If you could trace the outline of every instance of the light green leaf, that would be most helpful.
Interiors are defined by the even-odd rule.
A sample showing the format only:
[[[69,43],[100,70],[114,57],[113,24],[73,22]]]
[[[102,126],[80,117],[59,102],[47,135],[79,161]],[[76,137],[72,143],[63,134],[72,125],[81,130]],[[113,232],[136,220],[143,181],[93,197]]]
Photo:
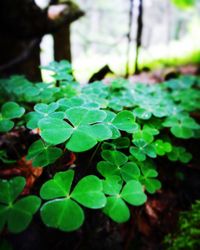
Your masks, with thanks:
[[[121,174],[123,179],[127,182],[134,179],[137,180],[139,179],[140,175],[140,171],[137,165],[138,164],[136,164],[132,162],[128,162],[124,164],[121,169]]]
[[[81,126],[74,130],[74,131],[71,137],[66,144],[66,148],[71,151],[74,152],[83,152],[88,150],[95,146],[97,144],[97,140],[96,137],[94,137],[93,133],[90,128],[89,126]]]
[[[105,206],[106,202],[106,198],[102,191],[103,191],[103,188],[101,180],[96,177],[91,175],[92,176],[87,176],[80,180],[78,184],[76,186],[71,194],[71,197],[84,206],[92,209],[101,208]]]
[[[119,167],[120,166],[127,162],[128,161],[128,157],[124,154],[119,151],[105,150],[101,153],[103,159]]]
[[[109,197],[107,198],[107,202],[105,207],[103,210],[104,213],[108,216],[114,221],[118,223],[122,223],[128,221],[130,217],[130,212],[128,207],[125,203],[120,197],[115,196],[113,197]]]
[[[133,181],[129,181],[124,187],[121,193],[121,197],[130,204],[135,206],[139,206],[145,203],[147,199],[146,195],[144,193],[143,188],[140,182],[139,181],[131,180]]]
[[[84,218],[84,213],[82,209],[77,203],[70,199],[66,198],[62,199],[58,199],[51,201],[45,203],[42,207],[40,211],[42,220],[45,224],[46,226],[56,228],[66,232],[68,232],[76,230],[83,224]]]
[[[32,163],[34,167],[44,167],[55,162],[62,154],[62,150],[58,148],[45,145],[43,141],[41,140],[37,140],[39,141],[35,141],[30,147],[28,151],[28,154],[26,158],[27,160],[31,160],[33,161]]]
[[[59,172],[55,174],[54,178],[50,180],[43,184],[40,190],[40,196],[44,199],[46,200],[51,199],[68,196],[70,192],[70,190],[74,176],[74,172],[73,170],[69,170],[64,172]]]
[[[109,176],[104,180],[103,181],[103,189],[105,194],[110,195],[115,195],[119,194],[122,188],[123,181],[122,181],[121,177],[114,175],[113,176]]]
[[[25,109],[24,108],[19,106],[17,103],[13,102],[8,102],[4,104],[1,109],[2,114],[3,118],[8,119],[20,118],[25,112]]]
[[[135,119],[132,112],[128,111],[124,110],[126,111],[122,111],[119,113],[117,115],[114,119],[112,123],[113,123],[113,125],[117,127],[120,130],[125,131],[129,133],[133,133],[132,132],[137,130],[138,128],[138,124],[135,123]]]
[[[41,137],[47,142],[54,145],[62,143],[66,141],[71,135],[73,131],[73,128],[67,123],[66,122],[56,118],[45,118],[41,120],[40,120],[38,124],[39,128],[41,131]]]

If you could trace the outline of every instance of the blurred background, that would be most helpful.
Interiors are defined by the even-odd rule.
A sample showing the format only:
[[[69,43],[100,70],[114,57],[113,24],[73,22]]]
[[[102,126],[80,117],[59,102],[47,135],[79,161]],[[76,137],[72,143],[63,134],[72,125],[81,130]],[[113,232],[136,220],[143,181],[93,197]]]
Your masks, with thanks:
[[[145,70],[150,70],[165,67],[187,64],[195,64],[200,62],[200,0],[195,0],[113,0],[76,0],[72,1],[60,0],[56,1],[48,0],[34,0],[36,5],[45,12],[50,6],[55,4],[61,6],[73,2],[81,13],[71,20],[67,19],[56,29],[44,30],[40,38],[40,64],[47,65],[50,61],[55,60],[67,59],[72,62],[76,79],[81,82],[87,82],[92,75],[106,65],[108,65],[110,70],[116,74],[121,76],[130,75],[136,71]],[[51,15],[56,18],[58,10],[54,10]],[[66,15],[66,10],[62,11],[62,7],[60,13]],[[69,12],[73,11],[70,6]],[[30,78],[35,79],[38,77],[31,77]],[[36,20],[31,21],[36,23]],[[42,75],[45,77],[46,73]]]
[[[71,25],[71,39],[72,61],[75,71],[76,78],[81,81],[86,81],[95,71],[107,64],[117,74],[124,75],[126,70],[127,56],[127,35],[129,31],[129,15],[131,4],[129,0],[117,0],[113,1],[93,0],[75,0],[84,11],[86,15]],[[200,61],[200,1],[187,1],[181,5],[181,1],[159,0],[143,0],[143,27],[141,48],[138,59],[140,68],[156,68],[188,63],[195,63]],[[135,0],[133,6],[133,23],[131,29],[131,47],[129,55],[130,66],[130,73],[133,73],[136,47],[138,7],[140,0]],[[46,63],[53,58],[48,55],[47,50],[43,49],[42,63]],[[53,39],[48,36],[44,39],[46,42],[44,46],[45,48],[48,40],[48,49],[52,48]],[[37,0],[38,5],[47,0]]]

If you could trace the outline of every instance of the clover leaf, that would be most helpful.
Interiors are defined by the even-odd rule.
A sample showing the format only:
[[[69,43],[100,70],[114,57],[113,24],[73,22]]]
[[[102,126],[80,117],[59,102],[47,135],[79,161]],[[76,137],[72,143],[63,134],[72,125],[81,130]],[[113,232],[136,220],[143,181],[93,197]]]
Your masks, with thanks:
[[[168,153],[172,151],[172,145],[168,142],[163,142],[165,141],[158,139],[160,140],[156,140],[154,143],[156,154],[160,156],[164,156],[167,152]]]
[[[44,167],[55,162],[62,154],[62,150],[58,148],[47,145],[41,140],[37,140],[29,147],[28,154],[26,157],[27,160],[31,160],[33,161],[32,164],[34,167]]]
[[[66,146],[67,149],[74,152],[82,152],[90,149],[96,145],[98,141],[101,141],[112,138],[112,132],[107,124],[103,122],[105,119],[107,115],[105,111],[101,110],[87,109],[88,108],[78,107],[73,107],[75,108],[71,108],[66,111],[66,117],[72,125],[73,127],[73,132],[69,140],[67,141]]]
[[[138,129],[138,125],[139,124],[135,123],[135,119],[132,113],[133,112],[127,111],[126,110],[124,111],[119,112],[112,122],[112,124],[120,130],[125,131],[129,133],[131,133],[136,130]]]
[[[31,195],[25,197],[18,200],[16,200],[24,188],[25,184],[26,183],[24,178],[22,177],[16,177],[8,181],[9,180],[6,180],[0,179],[0,187],[1,191],[0,196],[0,231],[3,230],[4,226],[6,225],[9,231],[13,233],[17,233],[21,232],[26,229],[29,225],[31,221],[33,216],[36,212],[40,206],[41,201],[40,200],[37,196]]]
[[[102,183],[97,177],[92,175],[81,178],[71,193],[71,187],[74,177],[74,170],[68,170],[68,171],[56,173],[53,179],[50,180],[43,184],[40,191],[40,194],[43,199],[48,200],[41,208],[41,217],[43,221],[46,225],[50,227],[57,228],[63,231],[73,231],[79,228],[83,224],[84,220],[84,212],[79,204],[92,209],[95,209],[104,207],[106,203],[106,198],[103,192],[103,188]]]
[[[19,118],[25,113],[25,109],[24,108],[19,106],[17,103],[13,102],[6,102],[6,103],[2,105],[1,109],[0,118],[0,132],[7,132],[13,128],[14,126],[14,121],[13,123],[12,119]]]
[[[132,162],[128,162],[128,157],[124,154],[119,151],[109,150],[103,150],[101,156],[102,154],[102,158],[106,161],[102,161],[98,162],[97,166],[97,170],[101,173],[101,175],[107,178],[115,175],[120,176],[122,176],[123,180],[127,182],[134,179],[136,180],[139,179],[140,175],[140,171],[136,163]]]
[[[140,179],[140,181],[144,184],[147,191],[152,194],[154,193],[161,188],[161,184],[159,180],[155,179],[158,175],[158,173],[154,167],[150,164],[146,163],[144,164],[142,164],[141,169],[142,174],[143,174]]]
[[[183,147],[175,147],[175,145],[172,149],[172,151],[167,154],[169,160],[174,161],[179,161],[183,163],[188,163],[192,158],[192,157],[191,153],[187,152],[185,148]]]
[[[166,127],[170,127],[170,130],[172,134],[179,138],[186,139],[193,137],[194,133],[194,129],[195,130],[199,129],[200,125],[192,118],[188,116],[184,115],[180,115],[178,116],[174,116],[166,118],[167,119],[163,122],[163,126]]]
[[[137,117],[143,120],[147,120],[151,118],[152,114],[152,113],[143,108],[138,107],[133,110],[133,114]]]
[[[129,150],[131,154],[132,155],[139,161],[143,161],[147,158],[145,157],[148,156],[152,158],[156,158],[156,153],[155,148],[153,144],[149,144],[144,141],[146,140],[140,139],[135,141],[134,142],[135,146],[130,147],[130,150]]]
[[[127,221],[130,217],[130,212],[128,207],[126,204],[126,202],[134,206],[139,206],[145,203],[147,198],[145,194],[144,193],[143,188],[140,182],[134,180],[130,181],[122,188],[122,182],[118,176],[112,176],[103,181],[104,188],[104,192],[109,195],[107,199],[107,201],[106,205],[103,209],[103,212],[113,220],[119,223],[122,223]]]
[[[38,122],[44,118],[49,118],[64,119],[65,115],[64,112],[58,111],[56,110],[59,108],[59,104],[54,102],[50,104],[48,104],[40,103],[35,105],[34,108],[35,112],[31,112],[26,115],[27,125],[27,126],[29,129],[33,129],[38,128]]]
[[[72,74],[71,76],[72,70],[72,68],[70,63],[66,60],[62,60],[59,62],[55,62],[55,61],[50,63],[50,64],[46,66],[42,66],[41,68],[47,70],[52,71],[54,79],[59,80],[65,80],[72,81],[73,79]]]
[[[70,137],[73,132],[73,128],[66,122],[60,119],[56,118],[45,118],[39,121],[38,126],[41,132],[41,136],[46,142],[54,145],[59,144],[64,142]]]

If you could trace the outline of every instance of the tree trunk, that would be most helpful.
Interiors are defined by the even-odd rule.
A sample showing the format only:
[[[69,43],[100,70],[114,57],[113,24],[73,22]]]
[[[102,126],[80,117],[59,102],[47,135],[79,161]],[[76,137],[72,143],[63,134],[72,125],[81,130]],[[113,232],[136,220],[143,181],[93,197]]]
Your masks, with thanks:
[[[70,36],[70,25],[66,25],[56,32],[53,37],[54,37],[54,52],[55,60],[58,61],[65,59],[71,62],[71,53]]]
[[[139,59],[139,51],[141,46],[142,40],[143,24],[143,0],[140,0],[139,5],[139,12],[137,22],[137,27],[136,44],[136,49],[135,66],[135,73],[138,74],[139,72],[138,57]]]
[[[55,41],[56,45],[56,59],[58,60],[63,59],[61,55],[67,59],[71,60],[70,49],[69,28],[70,24],[84,14],[73,2],[69,1],[61,5],[56,5],[50,6],[44,10],[40,9],[35,3],[34,0],[1,0],[0,21],[0,76],[4,77],[13,74],[22,74],[26,75],[28,79],[35,81],[41,80],[41,76],[39,68],[40,62],[40,41],[43,36],[48,33],[53,33],[57,32]],[[65,31],[65,36],[62,35],[62,31],[66,25],[68,32]],[[63,38],[65,41],[61,42]]]
[[[128,41],[127,48],[127,54],[126,58],[127,56],[126,69],[126,77],[130,76],[129,75],[130,67],[130,54],[132,39],[132,34],[133,18],[133,12],[134,4],[134,0],[130,0],[129,15],[128,31],[127,37]]]

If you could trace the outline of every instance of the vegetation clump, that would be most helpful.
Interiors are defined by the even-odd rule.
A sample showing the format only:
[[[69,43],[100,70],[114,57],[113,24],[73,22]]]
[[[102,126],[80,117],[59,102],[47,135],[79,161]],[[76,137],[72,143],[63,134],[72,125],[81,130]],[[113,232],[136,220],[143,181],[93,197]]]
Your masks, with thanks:
[[[192,155],[184,145],[188,139],[194,140],[200,137],[200,127],[198,119],[200,104],[200,97],[199,93],[200,79],[193,76],[182,76],[177,79],[150,86],[140,83],[134,84],[124,79],[116,79],[107,84],[102,81],[98,81],[86,86],[82,86],[73,79],[71,65],[65,61],[51,63],[46,69],[52,71],[52,81],[48,83],[32,83],[22,76],[13,76],[8,79],[2,79],[0,83],[0,101],[1,105],[0,122],[0,129],[1,137],[5,139],[7,145],[12,144],[12,135],[17,133],[28,134],[27,141],[25,138],[22,145],[18,140],[18,148],[11,152],[2,144],[0,157],[1,163],[0,173],[2,177],[0,181],[0,231],[6,228],[13,233],[19,233],[28,227],[35,213],[39,211],[41,219],[46,226],[68,232],[79,229],[85,220],[85,208],[92,209],[99,209],[107,216],[117,223],[122,223],[128,221],[131,215],[130,206],[141,206],[146,203],[148,196],[158,191],[162,186],[159,176],[158,159],[162,158],[166,161],[179,161],[185,165],[192,159]],[[23,159],[26,169],[19,167],[17,174],[22,176],[14,177],[20,159]],[[10,175],[5,174],[9,168]],[[11,171],[15,165],[15,171]]]

